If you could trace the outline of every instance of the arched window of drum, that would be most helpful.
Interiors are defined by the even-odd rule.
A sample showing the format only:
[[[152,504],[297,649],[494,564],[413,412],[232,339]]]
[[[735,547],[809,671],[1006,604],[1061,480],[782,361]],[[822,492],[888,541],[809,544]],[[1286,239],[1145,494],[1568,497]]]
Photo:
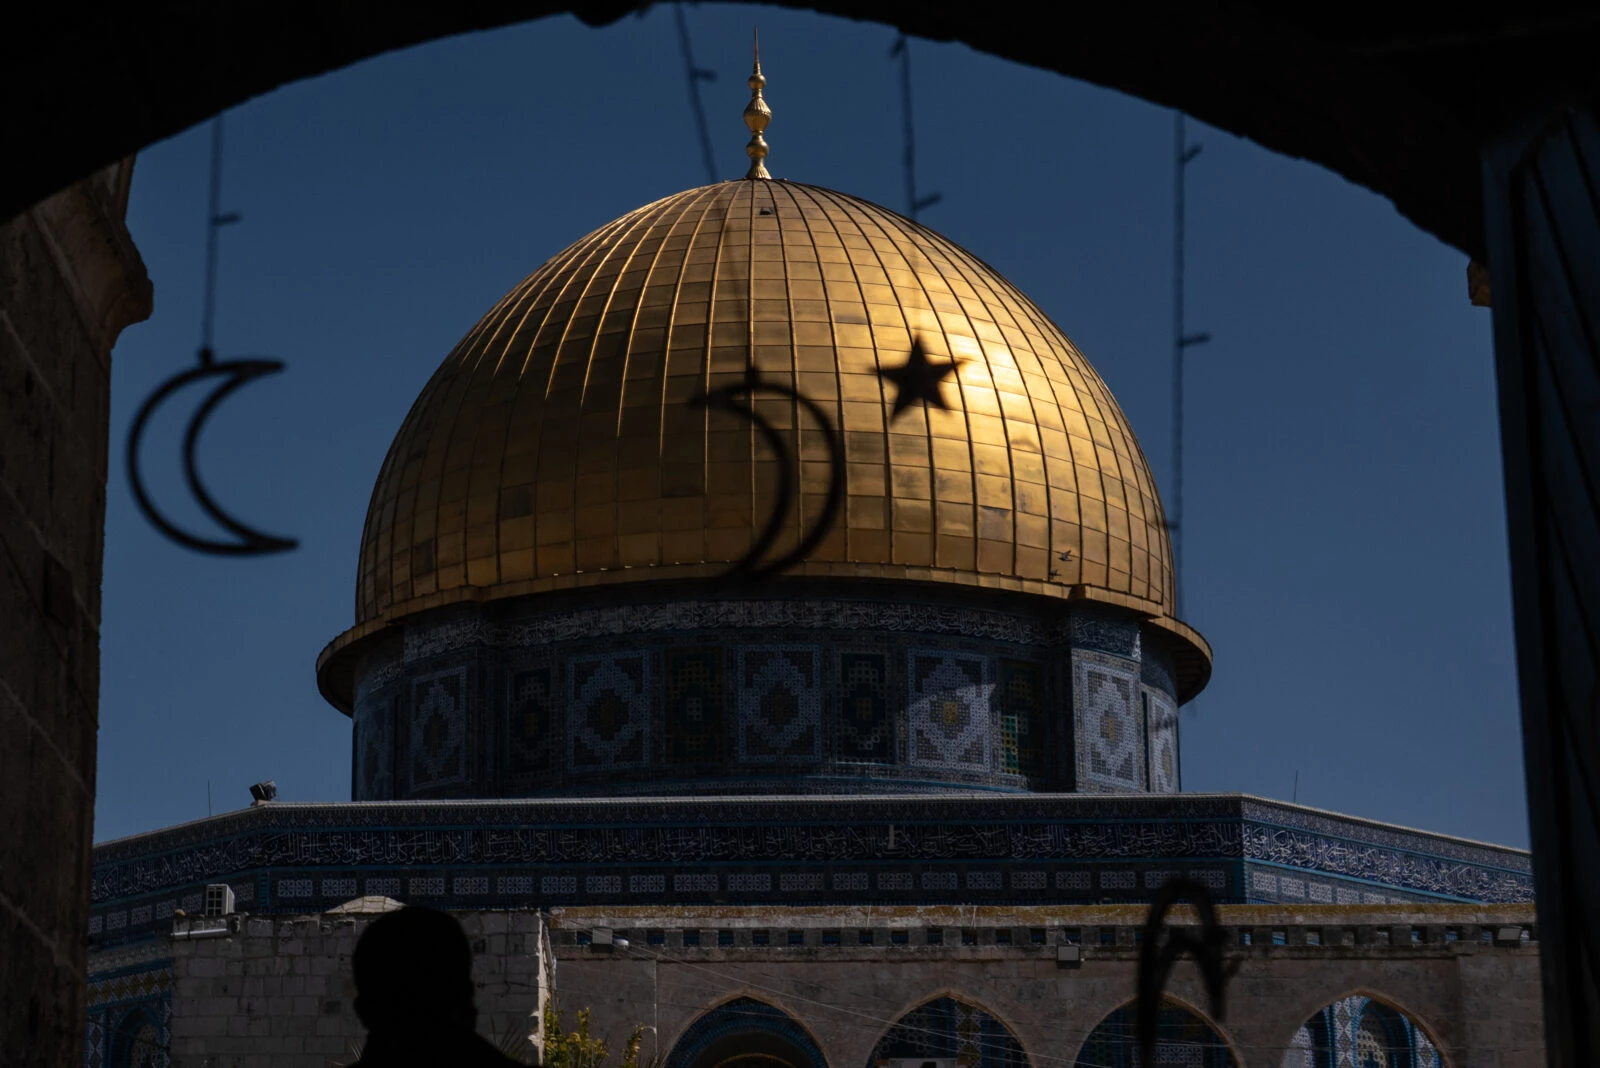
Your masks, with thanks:
[[[1445,1068],[1442,1056],[1416,1022],[1392,1007],[1364,996],[1355,995],[1332,1003],[1317,1012],[1291,1038],[1282,1063],[1284,1068]]]
[[[884,1035],[875,1046],[866,1068],[921,1068],[931,1062],[938,1068],[1029,1068],[1029,1061],[1021,1045],[1005,1024],[982,1009],[952,997],[941,997],[925,1003],[903,1015]]]
[[[1001,771],[1036,778],[1046,772],[1046,748],[1043,682],[1041,666],[1035,662],[1001,659],[999,694],[1001,709]]]
[[[1175,1002],[1166,1001],[1160,1011],[1157,1022],[1157,1038],[1151,1068],[1240,1068],[1226,1040],[1201,1017]],[[1113,1011],[1097,1025],[1078,1053],[1076,1068],[1140,1068],[1135,1012],[1131,1003]]]

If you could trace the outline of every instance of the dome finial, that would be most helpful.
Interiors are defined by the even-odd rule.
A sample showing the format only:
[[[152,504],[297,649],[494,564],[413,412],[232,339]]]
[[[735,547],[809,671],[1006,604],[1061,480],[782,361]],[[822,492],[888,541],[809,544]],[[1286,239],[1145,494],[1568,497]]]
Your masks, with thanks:
[[[759,56],[759,33],[756,29],[754,39],[754,66],[748,84],[752,91],[752,98],[743,113],[744,124],[753,132],[746,149],[751,165],[745,176],[746,179],[770,179],[771,175],[766,169],[764,161],[768,153],[768,145],[762,135],[771,118],[771,110],[762,97],[762,90],[766,81],[761,71]]]

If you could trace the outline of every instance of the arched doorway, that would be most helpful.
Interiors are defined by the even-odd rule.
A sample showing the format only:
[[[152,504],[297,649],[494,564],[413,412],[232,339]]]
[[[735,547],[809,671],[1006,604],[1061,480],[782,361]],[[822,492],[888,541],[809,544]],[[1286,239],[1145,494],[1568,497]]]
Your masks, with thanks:
[[[1028,1058],[1020,1043],[1004,1023],[981,1008],[949,996],[928,1001],[904,1014],[880,1039],[869,1058],[867,1068],[1029,1068]]]
[[[665,1060],[664,1068],[827,1068],[826,1061],[813,1039],[797,1021],[776,1007],[748,997],[740,997],[720,1005],[701,1016],[680,1037]]]
[[[1176,1001],[1166,1000],[1158,1015],[1156,1044],[1150,1068],[1241,1068],[1227,1040],[1204,1018]],[[1093,1030],[1080,1049],[1075,1062],[1076,1068],[1137,1068],[1140,1064],[1134,1006],[1130,1003],[1110,1012]]]
[[[168,1047],[159,1024],[154,1016],[144,1008],[134,1008],[126,1013],[118,1023],[110,1038],[107,1068],[167,1068],[170,1062]]]
[[[1333,1002],[1319,1010],[1302,1025],[1291,1039],[1282,1062],[1282,1068],[1445,1068],[1443,1059],[1431,1040],[1409,1016],[1390,1006],[1363,995],[1353,995]]]

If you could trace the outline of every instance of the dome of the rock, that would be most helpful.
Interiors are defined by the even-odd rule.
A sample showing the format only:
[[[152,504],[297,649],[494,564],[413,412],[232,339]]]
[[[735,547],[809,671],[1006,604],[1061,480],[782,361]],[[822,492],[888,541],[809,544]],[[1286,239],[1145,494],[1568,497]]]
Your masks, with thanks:
[[[473,639],[493,649],[554,638],[506,638],[508,622],[572,608],[683,613],[686,598],[703,607],[656,630],[741,630],[761,642],[847,602],[897,607],[913,631],[916,619],[1001,605],[1031,622],[993,623],[1048,646],[1071,613],[1079,630],[1102,618],[1128,627],[1169,679],[1164,689],[1175,703],[1195,694],[1209,676],[1209,647],[1175,616],[1171,547],[1154,479],[1125,416],[1089,362],[1041,310],[990,266],[933,231],[887,209],[835,191],[787,181],[741,180],[689,190],[637,209],[571,245],[518,284],[456,346],[422,391],[392,443],[373,491],[360,549],[355,627],[328,646],[318,666],[322,692],[347,711],[381,678],[371,652],[401,638],[409,651],[433,621],[466,615],[496,635]],[[566,660],[546,682],[552,724],[577,697]],[[668,763],[717,764],[729,726],[700,755],[657,756]],[[752,599],[787,603],[777,617],[750,615]],[[989,693],[999,661],[972,676]],[[607,634],[651,627],[613,620]],[[573,760],[572,739],[553,745]]]

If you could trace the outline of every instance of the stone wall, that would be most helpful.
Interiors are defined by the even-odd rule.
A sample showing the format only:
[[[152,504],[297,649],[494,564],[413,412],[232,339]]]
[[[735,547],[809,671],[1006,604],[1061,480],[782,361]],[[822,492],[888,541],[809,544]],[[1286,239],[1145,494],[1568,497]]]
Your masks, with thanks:
[[[152,287],[124,224],[132,159],[70,187],[0,225],[0,598],[0,1064],[66,1065],[81,1058],[97,728],[100,598],[109,429],[110,352],[122,328],[150,314]]]
[[[592,1007],[598,1032],[617,1042],[639,1023],[655,1027],[659,1045],[644,1048],[668,1058],[694,1023],[732,998],[751,998],[780,1009],[814,1042],[830,1068],[871,1068],[878,1044],[892,1024],[931,999],[949,997],[981,1009],[1012,1033],[1032,1065],[1068,1068],[1098,1024],[1133,997],[1143,908],[1135,906],[1046,906],[1033,908],[689,909],[570,909],[551,912],[560,1002],[569,1008]],[[1243,1068],[1279,1068],[1298,1029],[1319,1009],[1356,993],[1402,1011],[1433,1042],[1450,1068],[1533,1068],[1544,1063],[1537,940],[1530,906],[1223,906],[1219,918],[1228,931],[1227,962],[1238,969],[1229,984],[1226,1019],[1214,1025]],[[1168,994],[1199,1011],[1209,1003],[1194,965],[1182,962],[1168,985]],[[1057,960],[1071,937],[1078,961]],[[697,933],[699,945],[686,945],[685,931]],[[942,944],[929,945],[929,931],[938,931]]]
[[[644,1027],[644,1059],[660,1054],[667,1068],[695,1068],[681,1053],[708,1022],[734,1032],[758,1009],[815,1052],[809,1068],[872,1068],[882,1057],[886,1037],[919,1007],[941,998],[970,1008],[1018,1049],[1007,1065],[1061,1068],[1077,1063],[1095,1034],[1133,996],[1143,906],[1099,906],[832,908],[730,907],[584,908],[456,913],[473,945],[480,1033],[493,1040],[529,1033],[549,995],[569,1014],[590,1008],[596,1032],[617,1050],[635,1027]],[[1231,977],[1225,1018],[1211,1020],[1204,988],[1192,963],[1180,962],[1166,990],[1208,1025],[1241,1068],[1280,1068],[1302,1025],[1323,1008],[1358,996],[1401,1013],[1449,1068],[1532,1068],[1543,1063],[1537,929],[1531,906],[1221,906]],[[355,1061],[364,1032],[354,1014],[351,954],[369,915],[179,917],[169,935],[95,954],[88,1064],[120,1064],[138,1041],[170,1054],[171,1068],[321,1068]],[[1193,923],[1193,915],[1180,908],[1172,923]],[[996,1068],[987,1056],[969,1068]]]
[[[169,941],[171,984],[170,1054],[172,1068],[325,1068],[329,1065],[355,1062],[365,1033],[353,1010],[354,991],[351,962],[356,942],[371,917],[335,916],[263,917],[239,915],[214,919],[178,920]],[[505,1036],[528,1035],[539,1023],[551,979],[549,953],[541,950],[544,927],[539,912],[456,913],[473,947],[479,1032],[498,1045]],[[538,1049],[524,1042],[530,1062]]]

